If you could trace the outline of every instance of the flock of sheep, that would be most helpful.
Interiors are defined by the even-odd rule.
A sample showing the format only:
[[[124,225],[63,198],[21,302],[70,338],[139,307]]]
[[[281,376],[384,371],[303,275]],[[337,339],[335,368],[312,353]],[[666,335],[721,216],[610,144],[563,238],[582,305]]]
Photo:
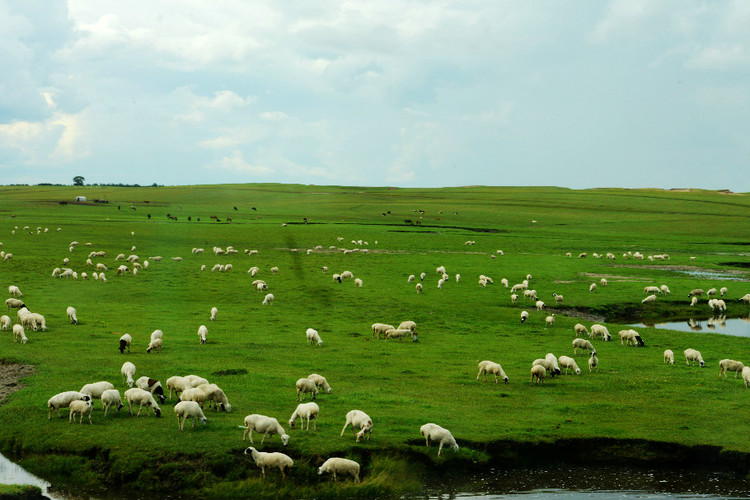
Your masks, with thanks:
[[[160,381],[146,376],[135,379],[136,366],[127,360],[121,367],[122,383],[128,387],[123,394],[131,416],[135,405],[139,417],[145,406],[147,416],[152,411],[159,418],[162,404],[173,395],[178,398],[174,410],[179,431],[183,431],[187,419],[204,424],[208,421],[203,410],[213,407],[215,411],[230,412],[232,408],[224,391],[204,378],[194,375],[170,377],[166,382],[167,395]],[[69,408],[69,421],[88,419],[90,424],[95,400],[100,399],[105,419],[109,410],[118,411],[125,406],[119,392],[111,382],[102,381],[83,385],[79,391],[64,391],[48,399],[48,420],[62,408]],[[311,422],[316,432],[320,407],[314,401],[319,392],[331,393],[331,388],[324,376],[313,374],[296,381],[298,404],[287,424],[293,429],[298,421],[307,432]],[[7,288],[11,297],[5,301],[9,311],[15,307],[18,323],[12,325],[14,342],[27,343],[27,330],[46,330],[45,316],[31,312],[23,301],[23,294],[18,286],[12,285]],[[546,379],[571,372],[580,375],[581,370],[573,357],[549,353],[531,362],[531,384],[540,384]],[[611,341],[612,337],[605,325],[595,324],[589,328],[579,323],[574,326],[575,337],[572,341],[573,354],[577,355],[579,350],[587,352],[589,372],[597,371],[599,359],[592,340]],[[277,434],[285,446],[290,438],[276,418],[251,413],[244,418],[243,442],[247,437],[254,446],[253,431],[262,435],[261,446],[266,437]],[[265,476],[267,468],[278,468],[284,478],[294,462],[287,454],[262,452],[251,446],[245,450]],[[414,321],[403,321],[397,327],[386,323],[374,323],[371,327],[373,339],[402,339],[410,336],[414,342],[418,341],[417,326]],[[511,287],[506,277],[500,280],[501,287],[509,288],[511,304],[516,304],[520,298],[532,302],[536,311],[545,311],[546,305],[530,287],[532,276],[527,275],[525,280]],[[372,435],[373,421],[364,411],[354,409],[348,412],[340,436],[350,426],[357,442]],[[428,447],[434,442],[439,444],[438,456],[445,446],[458,451],[458,446],[450,431],[434,423],[422,425],[420,431]],[[360,465],[355,461],[334,457],[327,460],[317,469],[318,474],[351,475],[356,482],[360,481]],[[160,256],[151,257],[141,264],[138,255],[121,253],[114,260],[123,260],[131,266],[119,265],[115,274],[137,273],[149,268],[149,260],[157,262],[162,260]],[[747,388],[750,384],[750,367],[738,361],[724,359],[719,362],[720,376],[735,371],[735,379],[741,374]],[[476,380],[489,374],[509,384],[509,378],[498,362],[487,360],[479,362]],[[92,259],[105,256],[104,252],[90,252],[86,265],[96,269],[92,274],[92,279],[106,282],[107,266],[101,262],[94,265]],[[727,288],[708,290],[710,308],[722,312],[726,310],[725,296]],[[628,329],[619,331],[621,345],[646,346],[636,330]],[[53,269],[52,278],[89,279],[88,274],[67,267]],[[644,287],[644,304],[656,301],[658,296],[671,294],[669,287]],[[154,330],[146,352],[161,353],[164,338],[162,330]],[[339,283],[352,279],[357,287],[364,283],[349,271],[332,274],[332,281]],[[690,348],[683,350],[687,365],[697,362],[703,368],[704,362],[699,351]],[[305,333],[307,343],[320,346],[324,343],[316,329],[309,327]],[[442,289],[451,279],[443,265],[435,269],[439,277],[437,288]],[[118,348],[122,354],[131,350],[132,336],[126,333],[120,337]],[[199,344],[208,342],[208,328],[201,324],[198,330]],[[483,289],[494,284],[492,277],[480,275],[477,282]],[[704,292],[700,288],[690,291],[691,305],[696,305]],[[77,310],[71,306],[66,311],[68,322],[78,324]],[[268,291],[268,283],[258,279],[252,282],[253,288],[260,292]],[[230,246],[225,249],[214,247],[215,256],[239,253]],[[215,264],[211,272],[227,272],[232,270],[232,264]],[[0,329],[10,329],[12,320],[4,314],[0,319]],[[667,348],[663,358],[665,363],[674,364],[674,352]],[[426,275],[423,271],[416,285],[417,292],[421,294]],[[555,318],[554,314],[544,317],[546,327],[553,327]],[[274,299],[273,294],[267,293],[261,305],[270,305]],[[210,312],[210,321],[217,321],[218,309],[214,306]],[[529,311],[521,311],[521,323],[526,323],[530,317]],[[552,293],[556,304],[563,304],[563,295]],[[247,272],[254,278],[259,272],[259,268],[254,266]],[[417,274],[407,276],[407,284],[417,281]],[[644,256],[637,253],[623,256],[641,260]],[[598,283],[590,283],[589,292],[596,292]],[[670,257],[660,254],[648,258],[662,260]],[[71,254],[79,243],[75,241],[68,246]],[[202,254],[203,249],[193,247],[192,254]],[[605,288],[608,281],[602,277],[598,285]],[[750,304],[750,293],[739,299]],[[246,254],[257,256],[258,250],[245,250]],[[461,274],[455,274],[455,282],[460,282]],[[12,254],[3,253],[2,258],[9,259]],[[309,393],[311,402],[303,402]],[[270,270],[275,274],[280,271],[275,267]],[[353,241],[361,246],[368,243]],[[505,255],[499,249],[496,255]],[[609,252],[607,258],[615,258]],[[172,257],[177,262],[183,259]]]

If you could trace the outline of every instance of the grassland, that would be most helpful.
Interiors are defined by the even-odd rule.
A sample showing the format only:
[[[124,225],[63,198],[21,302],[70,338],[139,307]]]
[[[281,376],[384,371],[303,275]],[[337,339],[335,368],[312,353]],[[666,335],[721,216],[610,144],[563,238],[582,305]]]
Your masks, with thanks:
[[[139,188],[0,187],[0,242],[13,259],[0,262],[0,286],[19,285],[30,310],[46,315],[48,332],[27,332],[29,343],[15,345],[9,332],[0,334],[0,360],[33,365],[36,372],[0,408],[2,449],[48,480],[97,488],[105,481],[128,489],[137,482],[154,491],[229,497],[248,493],[271,496],[368,496],[419,489],[433,470],[454,465],[490,462],[503,453],[493,443],[545,444],[565,440],[643,440],[690,446],[712,446],[730,453],[750,454],[747,408],[749,393],[739,380],[717,378],[720,358],[748,361],[749,339],[707,333],[642,330],[645,349],[595,341],[601,362],[599,373],[588,374],[585,355],[575,357],[585,373],[548,380],[540,387],[529,387],[530,362],[548,352],[570,355],[576,312],[625,321],[623,316],[710,315],[704,300],[691,311],[686,296],[690,289],[728,286],[728,316],[749,316],[750,308],[736,300],[750,290],[747,275],[750,216],[750,196],[714,192],[606,189],[577,191],[558,188],[492,188],[400,189],[286,185],[231,185]],[[107,419],[97,410],[93,426],[69,425],[66,419],[47,420],[46,400],[55,393],[107,379],[124,391],[119,369],[126,359],[136,364],[138,373],[165,381],[169,376],[197,373],[220,385],[230,397],[232,413],[210,414],[207,426],[179,432],[168,400],[162,419],[128,417],[127,410]],[[297,461],[290,481],[260,480],[259,471],[243,455],[241,421],[250,412],[276,416],[293,438],[284,450]],[[321,413],[317,433],[291,430],[285,422],[296,407],[294,381],[314,372],[326,375],[334,391],[318,397]],[[316,476],[314,467],[334,453],[363,463],[364,483],[330,485]],[[51,273],[67,256],[74,271],[92,273],[84,262],[91,250],[105,250],[108,282],[53,279]],[[433,420],[457,436],[461,449],[438,459],[419,437],[419,425]],[[410,318],[418,323],[420,343],[371,340],[370,325],[376,321],[396,324]],[[339,437],[347,410],[364,409],[375,421],[372,441],[356,444],[350,434]],[[535,312],[528,301],[512,304],[500,278],[519,283],[527,274],[549,311]],[[118,253],[164,257],[136,275],[115,276]],[[486,359],[501,362],[511,381],[506,385],[475,380],[477,362]],[[246,270],[257,265],[277,300],[264,308]],[[643,286],[668,284],[673,294],[652,305],[641,304]],[[689,346],[702,351],[706,368],[686,367],[680,352]],[[704,269],[734,274],[736,281],[697,278],[682,271]],[[146,354],[149,335],[155,328],[165,331],[162,354]],[[350,269],[365,285],[332,282],[331,273]],[[622,259],[627,251],[671,255],[668,261]],[[553,328],[545,328],[544,317],[556,309],[553,292],[565,296]],[[321,348],[305,344],[304,332],[308,327],[316,328],[325,342]],[[122,356],[115,347],[123,331],[134,337],[131,353]],[[438,290],[435,268],[444,264],[452,279]],[[368,242],[367,252],[345,253],[328,247],[353,249],[352,240]],[[405,278],[427,272],[422,295]],[[68,304],[77,307],[80,324],[71,326],[64,315]],[[661,362],[664,348],[674,349],[678,363],[668,367]],[[196,333],[200,324],[209,326],[208,345],[199,345]],[[232,245],[241,253],[216,257],[210,249]],[[480,273],[493,277],[495,284],[482,289],[476,282]],[[589,284],[605,276],[610,284],[589,294]],[[234,264],[231,272],[210,272],[215,263]],[[110,203],[73,203],[78,194]],[[592,253],[615,253],[617,260],[594,259]],[[219,307],[218,321],[208,322],[210,307]],[[606,323],[614,337],[625,323]],[[523,308],[532,313],[526,325],[518,321]],[[281,450],[277,436],[263,450]],[[191,254],[192,247],[205,247],[205,254]],[[246,256],[243,249],[258,249],[258,256]]]

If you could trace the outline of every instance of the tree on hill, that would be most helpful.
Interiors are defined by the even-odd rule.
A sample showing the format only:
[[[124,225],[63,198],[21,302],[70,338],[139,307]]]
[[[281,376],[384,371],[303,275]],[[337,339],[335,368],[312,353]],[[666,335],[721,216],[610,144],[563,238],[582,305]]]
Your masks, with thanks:
[[[73,179],[73,185],[76,186],[83,186],[85,178],[82,176],[75,176]]]

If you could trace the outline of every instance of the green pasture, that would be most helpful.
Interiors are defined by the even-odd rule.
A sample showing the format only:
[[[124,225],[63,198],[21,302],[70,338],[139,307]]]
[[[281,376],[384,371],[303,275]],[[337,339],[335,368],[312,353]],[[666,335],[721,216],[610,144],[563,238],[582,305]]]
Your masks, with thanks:
[[[750,339],[709,333],[640,329],[646,348],[622,347],[616,335],[627,323],[606,322],[614,342],[593,341],[600,359],[599,372],[589,373],[586,355],[572,355],[573,325],[595,321],[574,316],[578,312],[609,317],[612,311],[627,310],[640,317],[710,315],[705,297],[692,309],[686,296],[691,289],[727,286],[727,316],[749,317],[750,307],[737,300],[750,291],[750,196],[703,191],[469,187],[438,189],[401,189],[286,185],[230,185],[132,188],[96,187],[0,187],[0,249],[14,257],[0,262],[0,288],[18,285],[30,310],[46,316],[47,332],[27,331],[28,344],[14,344],[11,332],[0,332],[0,361],[33,364],[37,370],[0,408],[0,446],[49,478],[96,487],[105,479],[125,486],[137,480],[159,489],[200,491],[209,496],[229,496],[245,489],[292,496],[319,496],[331,488],[314,470],[328,455],[346,456],[363,462],[363,486],[341,483],[332,493],[346,496],[420,487],[425,466],[411,467],[405,457],[422,454],[437,465],[455,456],[449,449],[436,459],[436,447],[426,450],[418,427],[432,421],[450,429],[461,447],[457,457],[480,462],[489,459],[484,445],[501,440],[532,442],[609,437],[717,447],[750,454],[749,394],[741,380],[718,378],[718,361],[726,357],[750,363]],[[54,394],[105,379],[125,393],[120,367],[126,359],[136,364],[137,372],[165,382],[172,375],[198,374],[223,387],[232,405],[232,413],[206,412],[209,424],[179,432],[170,399],[162,406],[163,418],[129,416],[126,409],[105,419],[97,401],[92,426],[69,424],[66,418],[48,420],[46,402]],[[295,459],[295,469],[282,488],[277,470],[264,482],[243,451],[241,423],[250,412],[277,417],[292,438],[284,451]],[[295,381],[312,373],[325,375],[334,391],[316,398],[321,410],[316,432],[290,429],[287,421],[296,407]],[[584,373],[547,379],[541,386],[529,386],[531,362],[547,353],[574,356]],[[85,264],[89,251],[105,251],[106,283],[50,277],[66,256],[77,273],[96,271]],[[410,319],[418,324],[419,342],[372,340],[370,325],[376,322],[395,324]],[[375,422],[371,440],[356,444],[350,431],[339,437],[348,410],[365,410]],[[515,305],[500,279],[519,284],[528,275],[547,311],[536,311],[522,296]],[[499,361],[511,383],[476,382],[479,360]],[[151,265],[137,274],[115,275],[118,253],[137,254]],[[644,286],[667,284],[673,293],[643,306]],[[688,346],[702,351],[705,368],[686,366],[682,352]],[[276,300],[268,307],[250,282],[264,278]],[[145,353],[151,331],[164,331],[163,353]],[[647,255],[668,253],[669,261],[623,259],[623,253],[638,251]],[[332,282],[331,275],[348,269],[365,285]],[[321,347],[305,344],[305,329],[316,328],[324,341]],[[125,331],[133,336],[132,352],[121,355],[116,346]],[[683,271],[731,273],[733,280],[706,279]],[[438,290],[436,266],[445,266],[451,279]],[[421,295],[406,276],[426,272]],[[64,310],[76,306],[80,324],[69,324]],[[237,248],[237,255],[213,255],[213,246]],[[666,347],[676,352],[675,366],[661,363]],[[282,452],[278,436],[258,448]],[[208,326],[208,344],[199,346],[197,328]],[[495,280],[486,289],[477,285],[480,273]],[[234,265],[230,272],[211,272],[216,263]],[[588,286],[603,277],[609,282],[590,294]],[[556,311],[555,327],[546,328],[544,318]],[[255,279],[246,273],[252,265],[262,269]],[[218,321],[209,322],[209,310],[218,307]],[[521,325],[520,311],[529,310],[530,320]],[[46,461],[38,455],[48,450],[57,455]],[[564,295],[563,305],[556,305],[552,293]],[[592,256],[615,253],[615,261]],[[87,203],[73,202],[76,195],[87,196]]]

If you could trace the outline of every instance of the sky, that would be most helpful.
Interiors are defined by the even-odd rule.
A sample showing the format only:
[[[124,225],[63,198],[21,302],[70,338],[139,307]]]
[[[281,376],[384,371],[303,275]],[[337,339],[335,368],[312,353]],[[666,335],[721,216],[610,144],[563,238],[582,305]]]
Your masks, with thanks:
[[[82,175],[88,183],[164,184],[277,183],[364,186],[444,187],[465,185],[724,189],[750,193],[750,0],[559,0],[284,0],[117,0],[0,0],[0,184],[72,183],[73,176]]]

